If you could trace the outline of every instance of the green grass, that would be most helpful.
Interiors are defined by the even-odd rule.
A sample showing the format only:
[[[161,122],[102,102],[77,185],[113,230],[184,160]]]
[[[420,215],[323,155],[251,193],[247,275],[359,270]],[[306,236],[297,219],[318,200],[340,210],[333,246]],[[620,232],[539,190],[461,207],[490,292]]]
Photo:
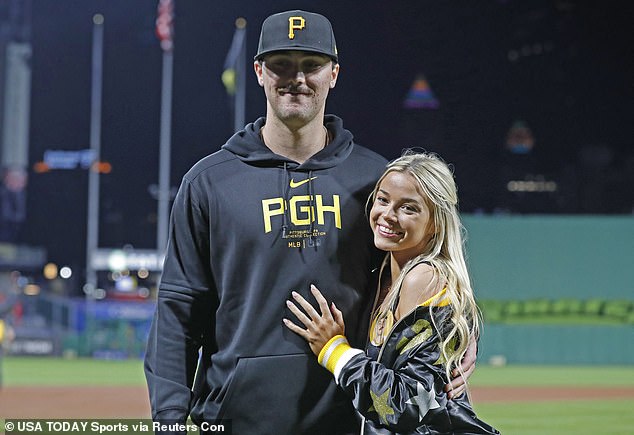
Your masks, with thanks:
[[[471,379],[471,385],[476,386],[570,386],[589,387],[596,386],[611,387],[626,386],[630,387],[634,386],[634,366],[536,366],[512,365],[499,367],[479,365]]]
[[[86,358],[69,359],[28,357],[6,357],[2,359],[3,369],[3,385],[146,385],[141,360],[98,360]],[[514,365],[499,367],[479,365],[470,381],[472,386],[603,386],[607,387],[634,386],[634,367],[622,366],[536,366]]]
[[[475,408],[480,418],[496,427],[505,435],[561,435],[630,434],[634,425],[634,399],[595,400],[590,397],[572,401],[476,403]],[[4,386],[98,385],[145,385],[141,360],[108,361],[102,360],[7,357],[2,360]],[[551,386],[555,387],[568,386],[590,387],[594,386],[611,387],[634,387],[634,367],[616,366],[512,366],[496,367],[479,365],[471,380],[472,386]]]
[[[631,434],[634,426],[634,400],[627,400],[619,399],[598,401],[588,398],[588,400],[528,402],[490,403],[475,404],[475,411],[481,419],[493,425],[504,435],[627,435]]]
[[[631,434],[634,426],[634,399],[594,400],[590,397],[572,401],[562,401],[475,403],[474,407],[479,417],[497,428],[502,434],[521,435],[593,435],[602,434],[619,435]],[[634,387],[634,366],[501,366],[500,367],[479,366],[471,379],[471,386],[527,386],[542,387],[546,386],[561,387]]]
[[[53,386],[98,386],[109,385],[116,386],[123,385],[128,386],[145,385],[142,362],[141,360],[98,360],[85,358],[69,359],[41,357],[6,357],[2,359],[2,385],[11,386],[36,386],[40,385]]]

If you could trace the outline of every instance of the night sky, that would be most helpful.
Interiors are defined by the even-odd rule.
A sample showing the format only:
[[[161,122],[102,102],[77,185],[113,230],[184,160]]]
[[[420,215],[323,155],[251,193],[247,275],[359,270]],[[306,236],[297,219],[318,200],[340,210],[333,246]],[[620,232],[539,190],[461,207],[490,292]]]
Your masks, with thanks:
[[[634,190],[627,182],[628,164],[633,165],[632,143],[633,99],[632,7],[626,2],[537,1],[524,2],[508,0],[452,1],[240,1],[176,0],[171,182],[176,187],[189,167],[205,155],[217,150],[232,133],[232,115],[220,77],[237,16],[248,19],[248,60],[255,54],[260,23],[271,13],[297,7],[325,14],[333,22],[341,63],[340,80],[328,99],[327,112],[339,115],[358,142],[392,159],[404,148],[418,147],[437,152],[454,165],[464,212],[490,212],[496,207],[493,182],[497,159],[511,124],[521,118],[532,130],[541,168],[547,174],[575,173],[579,180],[578,161],[596,151],[609,153],[609,161],[600,173],[622,174],[600,180],[599,203],[576,192],[550,211],[565,213],[632,213],[633,202],[618,193]],[[154,32],[157,0],[32,0],[32,76],[30,150],[31,165],[42,159],[45,150],[79,150],[89,148],[92,15],[99,12],[105,16],[105,41],[101,157],[112,164],[112,173],[101,177],[100,247],[120,247],[129,244],[138,249],[154,249],[156,237],[156,204],[148,188],[158,182],[158,157],[162,52]],[[28,217],[21,234],[22,241],[48,249],[50,261],[82,267],[84,261],[88,175],[84,169],[30,175],[28,190]],[[419,73],[424,75],[440,104],[439,110],[408,110],[402,107],[406,94]],[[250,122],[265,112],[265,98],[248,65],[246,121]],[[620,200],[608,201],[607,191]]]

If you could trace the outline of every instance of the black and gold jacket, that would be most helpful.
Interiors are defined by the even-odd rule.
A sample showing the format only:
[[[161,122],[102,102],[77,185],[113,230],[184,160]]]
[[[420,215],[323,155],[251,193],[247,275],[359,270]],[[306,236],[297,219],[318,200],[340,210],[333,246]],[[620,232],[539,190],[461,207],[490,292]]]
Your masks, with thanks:
[[[354,406],[365,418],[362,434],[498,434],[499,432],[476,417],[466,396],[449,401],[443,389],[447,381],[443,358],[440,351],[441,336],[436,328],[440,327],[443,337],[451,328],[451,306],[443,299],[444,290],[401,319],[394,325],[379,350],[370,344],[366,352],[349,346],[345,337],[340,335],[332,338],[324,347],[319,356],[319,362],[334,374],[336,382],[352,398]],[[377,349],[378,358],[370,357]]]

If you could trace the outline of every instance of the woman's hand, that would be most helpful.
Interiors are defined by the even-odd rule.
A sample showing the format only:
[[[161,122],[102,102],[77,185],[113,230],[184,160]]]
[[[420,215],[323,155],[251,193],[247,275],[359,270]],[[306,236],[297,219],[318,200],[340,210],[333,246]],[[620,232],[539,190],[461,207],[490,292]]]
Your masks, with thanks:
[[[292,291],[292,295],[295,300],[303,309],[303,311],[289,299],[286,303],[291,312],[302,322],[306,329],[304,329],[285,318],[283,321],[288,328],[302,337],[308,342],[311,349],[317,356],[325,344],[333,337],[337,335],[343,335],[345,331],[345,326],[342,312],[335,306],[334,301],[329,308],[327,301],[315,286],[311,284],[311,291],[317,301],[321,314],[307,301],[298,293]]]

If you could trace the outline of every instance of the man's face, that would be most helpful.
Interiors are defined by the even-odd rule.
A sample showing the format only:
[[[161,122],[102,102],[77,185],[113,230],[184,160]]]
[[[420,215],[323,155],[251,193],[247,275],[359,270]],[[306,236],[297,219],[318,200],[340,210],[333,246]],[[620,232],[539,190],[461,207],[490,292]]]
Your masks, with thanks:
[[[325,103],[329,90],[335,86],[339,70],[339,64],[334,65],[329,57],[314,53],[299,51],[281,51],[266,55],[261,62],[255,62],[254,67],[259,83],[264,89],[267,100],[268,109],[267,116],[274,115],[283,122],[299,125],[306,124],[318,116],[323,117]]]

